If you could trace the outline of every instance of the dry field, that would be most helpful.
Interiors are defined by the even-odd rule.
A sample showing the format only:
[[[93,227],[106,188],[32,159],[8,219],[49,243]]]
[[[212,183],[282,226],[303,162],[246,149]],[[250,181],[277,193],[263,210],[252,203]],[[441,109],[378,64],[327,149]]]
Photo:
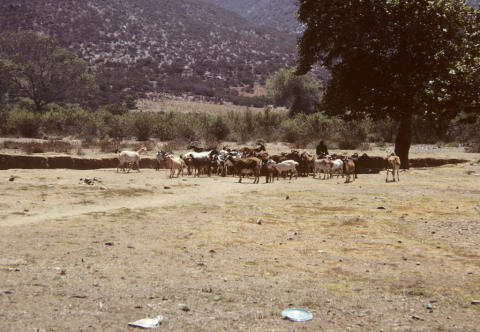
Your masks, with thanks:
[[[355,182],[346,185],[343,178],[324,180],[305,178],[279,180],[267,185],[263,176],[259,185],[247,178],[240,184],[238,178],[217,176],[196,178],[190,176],[168,179],[168,171],[148,169],[116,174],[115,169],[83,170],[33,170],[13,169],[0,172],[0,331],[133,331],[128,323],[145,317],[164,316],[160,331],[443,331],[480,331],[480,279],[480,202],[478,154],[464,154],[458,151],[418,150],[412,151],[412,157],[442,155],[468,157],[473,162],[425,169],[412,169],[400,173],[400,182],[385,183],[385,174],[360,174]],[[282,319],[282,311],[288,308],[304,308],[313,314],[312,321],[297,323]],[[92,186],[81,183],[79,178],[99,179]]]
[[[175,110],[181,113],[222,114],[231,111],[238,112],[242,112],[248,108],[245,106],[239,106],[231,104],[220,104],[204,103],[196,101],[190,101],[182,99],[174,99],[168,98],[160,99],[157,98],[153,99],[140,99],[137,103],[138,110],[150,112],[165,112]],[[249,109],[255,112],[263,112],[265,108],[260,108],[250,107]]]

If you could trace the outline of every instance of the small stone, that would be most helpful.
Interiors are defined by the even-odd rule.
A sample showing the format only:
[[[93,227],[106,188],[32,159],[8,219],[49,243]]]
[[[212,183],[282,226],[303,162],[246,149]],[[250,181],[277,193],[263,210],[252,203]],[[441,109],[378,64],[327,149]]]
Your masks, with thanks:
[[[114,246],[114,242],[106,242],[105,245],[110,246]]]
[[[480,300],[475,300],[471,301],[471,304],[474,305],[480,305]]]
[[[260,223],[262,223],[260,218],[255,222],[260,225],[262,224]]]
[[[229,281],[228,280],[225,276],[224,281],[225,282]]]
[[[433,310],[433,308],[432,304],[428,303],[426,306],[426,309]]]
[[[213,250],[208,251],[211,253],[216,253],[215,250],[211,249]]]
[[[379,209],[386,210],[387,209],[386,206],[381,206],[376,208]]]
[[[11,180],[11,182],[15,180],[15,178],[14,177],[10,177],[9,180],[10,182]]]
[[[417,262],[416,265],[421,265],[421,263],[419,262]]]
[[[99,190],[107,190],[107,188],[103,186],[99,188],[101,189]]]
[[[289,196],[286,196],[287,201],[289,198]]]
[[[171,189],[171,187],[169,186],[164,186],[164,189]]]

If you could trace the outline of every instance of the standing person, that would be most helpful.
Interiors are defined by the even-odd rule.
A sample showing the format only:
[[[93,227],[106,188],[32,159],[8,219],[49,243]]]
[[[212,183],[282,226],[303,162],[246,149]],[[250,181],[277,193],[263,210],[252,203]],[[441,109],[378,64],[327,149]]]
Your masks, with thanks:
[[[323,153],[323,154],[327,155],[329,154],[328,149],[323,140],[320,140],[320,141],[316,148],[316,154],[319,155]]]

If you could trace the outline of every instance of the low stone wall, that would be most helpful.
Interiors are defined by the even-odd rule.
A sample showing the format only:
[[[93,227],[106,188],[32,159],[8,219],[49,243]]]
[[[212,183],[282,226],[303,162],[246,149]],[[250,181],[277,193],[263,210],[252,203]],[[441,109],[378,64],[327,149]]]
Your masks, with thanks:
[[[0,154],[0,170],[15,169],[56,169],[60,168],[85,170],[89,169],[112,168],[117,168],[119,161],[117,157],[105,158],[88,158],[65,156],[40,156]],[[454,158],[415,158],[409,160],[409,165],[414,168],[423,167],[435,167],[450,164],[455,164],[469,162],[470,160]],[[387,164],[387,158],[383,157],[370,157],[367,161],[358,166],[358,173],[377,173],[385,169]],[[156,158],[148,157],[142,157],[140,161],[140,168],[155,168],[157,163]],[[161,165],[162,169],[165,166]]]

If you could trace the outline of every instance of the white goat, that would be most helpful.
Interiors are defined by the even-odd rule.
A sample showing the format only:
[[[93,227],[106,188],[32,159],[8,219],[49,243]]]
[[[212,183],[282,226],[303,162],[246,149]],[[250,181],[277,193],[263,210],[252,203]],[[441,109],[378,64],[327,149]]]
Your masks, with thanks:
[[[179,157],[175,157],[172,155],[165,155],[165,159],[169,165],[170,171],[170,178],[173,178],[176,170],[178,169],[178,172],[177,177],[179,177],[181,171],[183,178],[183,169],[186,165],[184,160],[180,159]]]
[[[299,166],[299,163],[293,160],[286,160],[280,163],[276,163],[274,160],[270,159],[267,163],[269,165],[274,166],[277,170],[278,172],[277,176],[277,180],[279,179],[279,175],[283,172],[285,171],[290,172],[290,179],[292,178],[292,174],[295,174],[295,179],[299,178],[298,177],[298,173],[296,168]]]
[[[395,151],[391,151],[388,157],[387,171],[386,182],[388,182],[388,175],[390,170],[392,173],[393,182],[395,182],[395,170],[397,173],[397,181],[399,181],[399,169],[401,165],[400,157],[396,156]]]
[[[330,172],[330,163],[331,161],[324,159],[315,159],[314,162],[314,175],[313,177],[314,179],[318,171],[318,177],[320,180],[320,171],[323,171],[324,173],[324,178],[322,179],[326,179],[327,174],[331,173]]]
[[[120,162],[117,168],[117,174],[119,168],[126,163],[126,164],[131,163],[132,163],[128,170],[128,173],[134,165],[137,165],[137,168],[140,173],[139,163],[140,161],[140,153],[145,152],[146,154],[147,150],[147,149],[144,145],[140,150],[136,151],[123,151],[119,153],[119,160]]]
[[[330,160],[330,178],[333,178],[334,173],[337,173],[337,179],[341,173],[343,179],[344,176],[343,171],[343,162],[341,159],[337,159],[335,160]]]

